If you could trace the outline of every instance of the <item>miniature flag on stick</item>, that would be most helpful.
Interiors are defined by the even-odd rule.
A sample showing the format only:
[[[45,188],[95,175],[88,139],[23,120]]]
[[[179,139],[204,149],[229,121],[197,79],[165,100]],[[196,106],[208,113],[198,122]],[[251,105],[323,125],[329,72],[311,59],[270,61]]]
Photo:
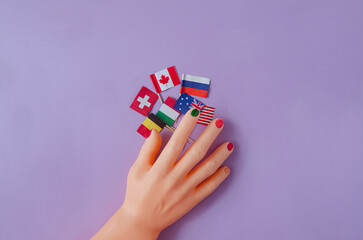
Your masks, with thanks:
[[[180,93],[186,93],[195,96],[205,97],[205,99],[208,95],[209,88],[210,84],[210,79],[203,77],[194,76],[190,75],[183,74],[182,76],[182,80]]]
[[[202,110],[200,111],[200,115],[198,120],[197,122],[198,124],[207,125],[212,121],[214,115],[215,109],[214,107],[204,106]]]
[[[157,113],[156,116],[165,123],[169,126],[172,126],[177,118],[180,114],[180,112],[174,109],[173,108],[176,102],[177,101],[170,97],[168,97]]]
[[[158,131],[159,132],[164,128],[165,124],[163,121],[162,121],[152,113],[144,120],[144,121],[137,130],[138,134],[139,133],[146,138],[150,135],[152,129],[154,129]]]
[[[143,115],[146,116],[148,115],[158,98],[157,94],[156,94],[147,88],[143,86],[135,98],[130,107],[131,108]]]
[[[182,93],[176,102],[173,108],[178,111],[184,114],[191,108],[195,108],[201,111],[204,106],[204,104],[187,94],[186,93]]]
[[[175,86],[180,84],[180,81],[178,75],[174,66],[167,68],[155,73],[150,75],[150,77],[152,81],[157,93],[159,93],[168,89]]]

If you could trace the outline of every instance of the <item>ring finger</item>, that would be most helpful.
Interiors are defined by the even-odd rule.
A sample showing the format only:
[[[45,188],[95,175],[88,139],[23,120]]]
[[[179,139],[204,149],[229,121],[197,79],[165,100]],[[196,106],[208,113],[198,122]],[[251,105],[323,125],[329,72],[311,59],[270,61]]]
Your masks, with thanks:
[[[210,156],[199,165],[195,168],[186,176],[186,180],[185,187],[186,189],[190,189],[197,186],[198,185],[206,179],[215,173],[217,170],[230,155],[232,152],[234,147],[232,143],[228,142],[226,142],[218,147]]]

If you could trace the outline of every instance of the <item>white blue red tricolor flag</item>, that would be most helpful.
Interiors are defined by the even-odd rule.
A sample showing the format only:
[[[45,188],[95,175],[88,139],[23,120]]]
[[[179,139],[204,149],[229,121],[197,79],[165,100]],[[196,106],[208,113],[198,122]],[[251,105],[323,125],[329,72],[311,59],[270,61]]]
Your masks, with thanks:
[[[202,110],[200,112],[199,118],[197,122],[198,124],[207,125],[213,120],[215,109],[214,107],[206,106],[204,106]]]
[[[205,97],[205,99],[208,95],[209,88],[210,84],[210,79],[203,77],[194,76],[190,75],[183,74],[182,76],[182,80],[180,93],[186,93],[195,96]]]
[[[204,104],[191,96],[185,93],[182,93],[176,102],[173,108],[178,111],[184,114],[191,108],[195,108],[201,111],[204,106]]]
[[[164,91],[170,88],[180,84],[180,80],[178,75],[174,66],[167,68],[155,73],[150,75],[150,77],[157,93]]]

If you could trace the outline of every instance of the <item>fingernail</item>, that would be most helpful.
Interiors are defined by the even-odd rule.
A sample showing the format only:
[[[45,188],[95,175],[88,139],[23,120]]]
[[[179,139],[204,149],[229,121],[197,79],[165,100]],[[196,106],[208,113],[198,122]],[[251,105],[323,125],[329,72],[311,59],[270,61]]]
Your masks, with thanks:
[[[194,109],[191,111],[191,115],[194,117],[198,116],[199,114],[199,110],[198,109]]]
[[[228,143],[227,148],[230,152],[232,150],[234,146],[233,143],[229,142],[231,143]]]
[[[225,167],[225,172],[227,175],[230,171],[231,170],[227,167]]]
[[[215,124],[217,128],[221,128],[222,127],[224,123],[223,120],[219,119],[215,122]]]

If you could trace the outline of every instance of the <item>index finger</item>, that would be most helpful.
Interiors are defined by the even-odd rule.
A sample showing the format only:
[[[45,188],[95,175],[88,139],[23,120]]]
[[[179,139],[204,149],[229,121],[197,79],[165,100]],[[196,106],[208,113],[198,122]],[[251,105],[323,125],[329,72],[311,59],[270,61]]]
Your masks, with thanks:
[[[174,163],[181,152],[189,136],[193,130],[198,120],[199,113],[198,109],[194,108],[189,110],[182,119],[172,136],[160,155],[158,159],[155,163],[154,166],[159,169],[164,170],[168,170]]]

